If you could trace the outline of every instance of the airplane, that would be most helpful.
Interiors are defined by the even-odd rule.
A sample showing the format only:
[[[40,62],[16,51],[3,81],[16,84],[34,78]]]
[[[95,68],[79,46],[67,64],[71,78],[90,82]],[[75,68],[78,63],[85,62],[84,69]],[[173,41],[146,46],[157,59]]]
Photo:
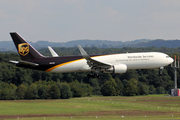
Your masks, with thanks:
[[[50,47],[48,47],[52,55],[52,57],[46,57],[41,54],[22,37],[16,32],[11,32],[10,34],[14,43],[19,54],[21,59],[20,61],[16,61],[10,60],[11,63],[15,63],[18,67],[30,68],[35,70],[39,70],[49,72],[61,73],[74,72],[89,72],[92,74],[88,74],[88,77],[98,77],[100,72],[105,73],[124,73],[129,69],[147,69],[158,68],[163,69],[163,67],[168,65],[172,63],[174,61],[171,57],[164,53],[158,52],[150,52],[128,53],[115,54],[97,55],[88,55],[84,49],[79,45],[78,46],[81,55],[77,56],[58,56],[56,52]]]

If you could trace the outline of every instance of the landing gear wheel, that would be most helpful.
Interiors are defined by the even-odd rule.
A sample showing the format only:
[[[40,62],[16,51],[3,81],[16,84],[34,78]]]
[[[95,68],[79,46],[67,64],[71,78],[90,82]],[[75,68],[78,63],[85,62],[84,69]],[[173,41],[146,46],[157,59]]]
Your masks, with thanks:
[[[88,74],[87,77],[90,78],[98,78],[99,80],[100,76],[97,74]]]

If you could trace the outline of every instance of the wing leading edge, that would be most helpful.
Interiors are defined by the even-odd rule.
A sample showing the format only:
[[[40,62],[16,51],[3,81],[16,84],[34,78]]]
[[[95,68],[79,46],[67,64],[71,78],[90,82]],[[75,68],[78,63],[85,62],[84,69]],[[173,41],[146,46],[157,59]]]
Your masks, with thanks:
[[[87,63],[89,66],[90,67],[92,68],[90,69],[107,69],[112,67],[113,65],[109,63],[105,63],[100,61],[95,60],[89,56],[83,48],[79,45],[78,46],[78,47],[80,51],[82,56],[86,59]]]

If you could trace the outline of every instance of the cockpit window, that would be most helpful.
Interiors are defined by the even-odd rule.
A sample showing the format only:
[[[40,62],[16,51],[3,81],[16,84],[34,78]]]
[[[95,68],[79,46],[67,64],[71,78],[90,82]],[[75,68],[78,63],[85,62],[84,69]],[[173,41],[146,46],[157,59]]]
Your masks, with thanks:
[[[168,56],[166,56],[166,58],[171,58]]]

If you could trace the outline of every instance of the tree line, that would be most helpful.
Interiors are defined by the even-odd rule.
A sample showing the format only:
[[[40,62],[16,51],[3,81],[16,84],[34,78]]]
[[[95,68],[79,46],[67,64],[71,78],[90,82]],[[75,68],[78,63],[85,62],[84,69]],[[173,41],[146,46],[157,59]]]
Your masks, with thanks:
[[[52,73],[34,70],[23,68],[17,67],[9,62],[9,60],[20,60],[19,55],[15,52],[0,52],[0,99],[6,100],[7,99],[67,99],[73,97],[79,97],[95,95],[114,96],[122,95],[127,96],[143,95],[152,94],[161,94],[168,93],[170,89],[174,88],[174,74],[173,70],[170,65],[165,67],[163,74],[159,74],[159,69],[149,69],[129,70],[123,74],[105,74],[100,73],[100,79],[87,77],[88,72],[76,73]],[[121,53],[127,51],[131,52],[132,51],[142,52],[147,51],[156,51],[168,53],[170,56],[180,55],[176,52],[180,50],[179,48],[157,48],[153,47],[145,49],[146,48],[121,48],[123,49],[115,48],[97,48],[85,48],[88,54],[98,54]],[[80,55],[78,48],[53,48],[57,53],[62,56],[67,55]],[[44,55],[50,56],[48,49],[42,49],[38,51]],[[178,80],[180,79],[179,72],[178,68]],[[180,87],[179,83],[177,87]]]
[[[15,86],[17,85],[11,83],[9,84],[5,82],[1,82],[0,85],[0,99],[3,100],[8,100],[27,99],[68,99],[72,97],[78,97],[91,96],[92,94],[92,89],[89,84],[79,83],[78,81],[74,81],[68,84],[69,83],[64,82],[60,83],[59,81],[57,82],[50,80],[52,81],[46,81],[38,80],[40,81],[36,81],[36,82],[29,85],[27,83],[23,83],[18,86]]]

